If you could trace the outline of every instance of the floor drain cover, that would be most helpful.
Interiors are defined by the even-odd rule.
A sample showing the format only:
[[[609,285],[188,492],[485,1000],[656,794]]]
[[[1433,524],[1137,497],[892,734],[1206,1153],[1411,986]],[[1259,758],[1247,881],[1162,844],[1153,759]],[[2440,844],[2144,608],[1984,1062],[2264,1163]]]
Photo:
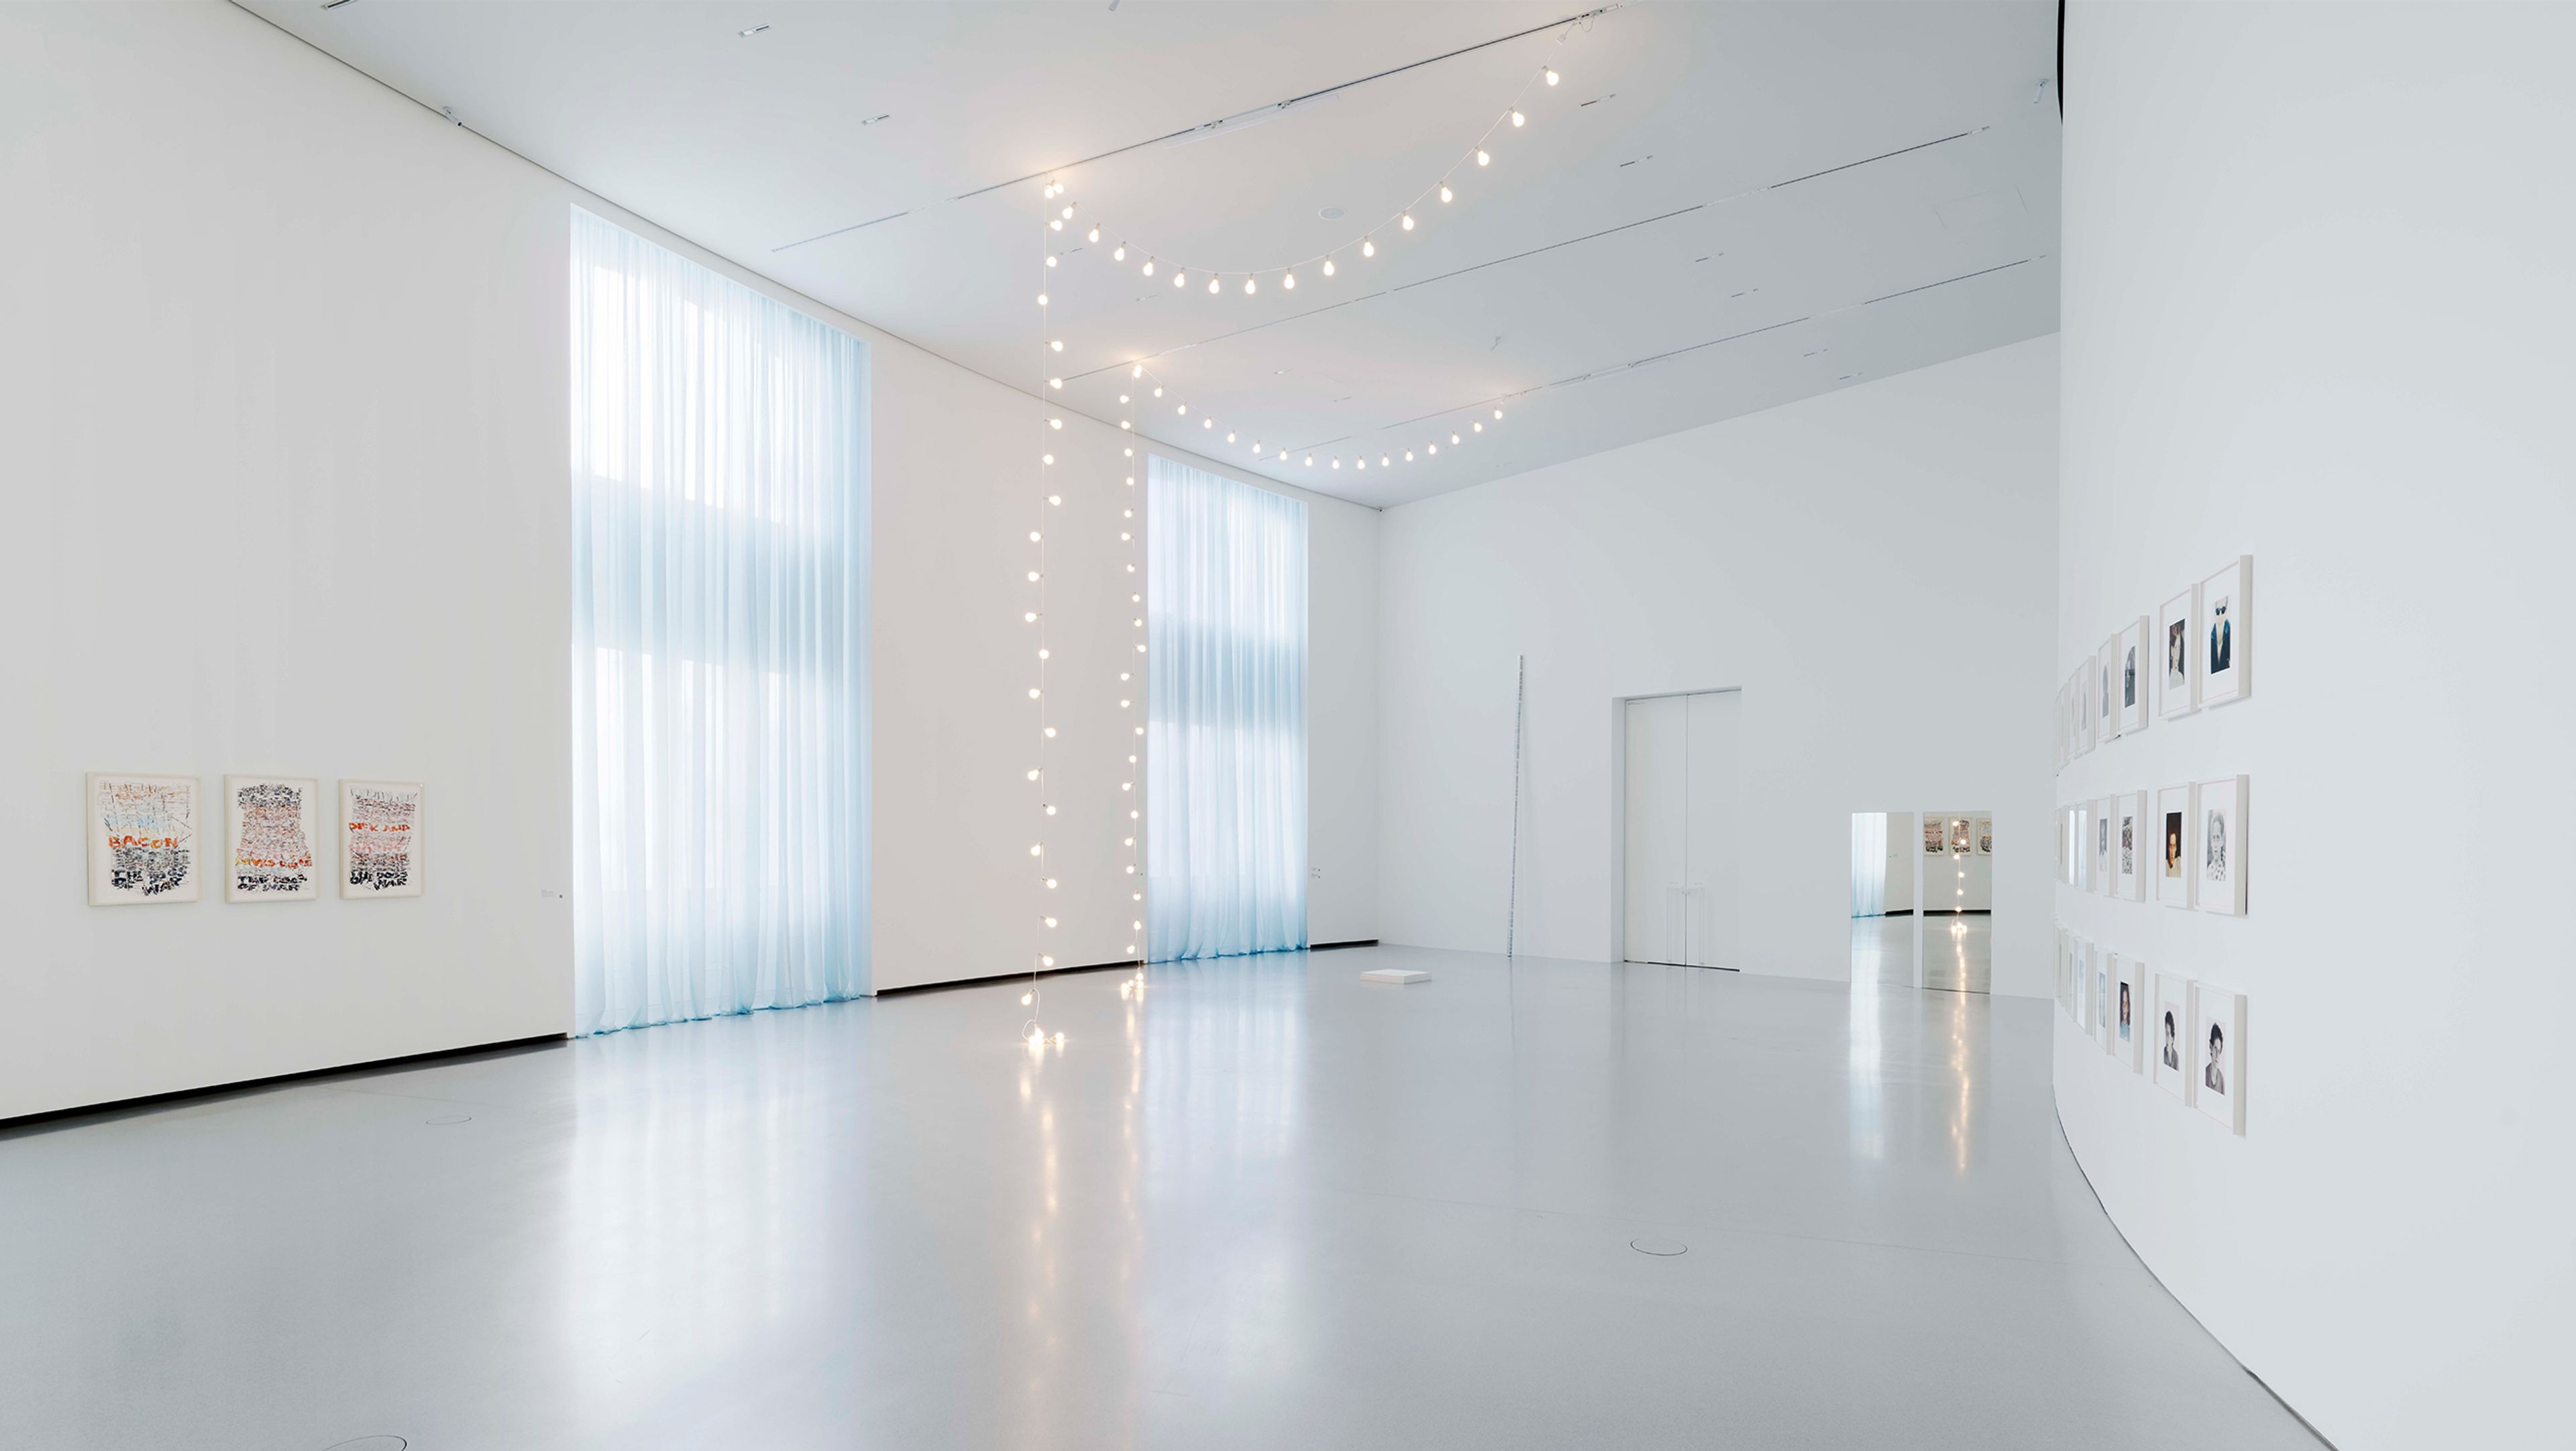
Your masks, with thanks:
[[[324,1451],[406,1451],[408,1443],[404,1437],[393,1435],[372,1435],[333,1444]]]
[[[448,1126],[470,1122],[473,1117],[469,1114],[454,1114],[430,1118],[424,1123],[434,1126]],[[367,1442],[346,1443],[353,1447],[361,1447],[365,1451],[378,1451],[375,1446]],[[385,1438],[375,1438],[381,1440]]]
[[[1641,1237],[1631,1241],[1631,1248],[1645,1254],[1664,1257],[1677,1256],[1687,1252],[1688,1246],[1679,1240],[1653,1237]]]

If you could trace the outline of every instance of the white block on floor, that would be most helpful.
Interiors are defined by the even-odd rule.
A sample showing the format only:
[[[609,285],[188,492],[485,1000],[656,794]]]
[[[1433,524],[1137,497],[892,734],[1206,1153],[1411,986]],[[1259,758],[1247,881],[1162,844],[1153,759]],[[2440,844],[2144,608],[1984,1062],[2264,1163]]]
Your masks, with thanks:
[[[1426,971],[1395,968],[1380,968],[1363,972],[1359,977],[1365,982],[1402,985],[1429,980],[1430,974]]]

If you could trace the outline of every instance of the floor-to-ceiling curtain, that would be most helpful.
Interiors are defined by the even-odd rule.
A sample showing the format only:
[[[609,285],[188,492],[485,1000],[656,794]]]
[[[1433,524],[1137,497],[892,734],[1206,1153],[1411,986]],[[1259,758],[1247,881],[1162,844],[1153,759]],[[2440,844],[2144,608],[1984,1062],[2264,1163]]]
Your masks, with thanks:
[[[1157,457],[1148,459],[1148,953],[1157,961],[1299,948],[1306,944],[1307,805],[1306,772],[1307,513],[1301,501]]]
[[[1886,911],[1887,843],[1887,816],[1881,812],[1853,814],[1851,869],[1852,893],[1851,916],[1858,917],[1883,915]]]
[[[849,997],[867,992],[868,524],[866,357],[862,342],[578,209],[571,225],[571,478],[575,1027],[580,1034]]]

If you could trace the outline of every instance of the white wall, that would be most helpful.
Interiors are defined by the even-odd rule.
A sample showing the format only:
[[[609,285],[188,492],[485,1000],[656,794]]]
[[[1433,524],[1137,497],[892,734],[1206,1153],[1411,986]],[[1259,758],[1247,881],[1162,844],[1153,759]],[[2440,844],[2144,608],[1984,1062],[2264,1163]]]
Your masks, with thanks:
[[[0,534],[0,617],[14,622],[10,705],[0,718],[0,891],[10,938],[0,966],[0,1117],[567,1029],[570,912],[538,894],[568,877],[566,216],[579,203],[873,342],[876,507],[875,970],[879,987],[1018,970],[1035,946],[1027,856],[1028,647],[1017,590],[1036,502],[1037,403],[727,264],[505,152],[228,5],[0,6],[0,316],[0,412],[11,526]],[[428,892],[416,901],[87,908],[80,850],[80,780],[89,769],[197,775],[211,793],[226,770],[425,779],[431,791]],[[1069,484],[1056,564],[1065,821],[1095,828],[1064,848],[1068,962],[1121,956],[1125,857],[1107,804],[1120,779],[1112,656],[1127,649],[1125,578],[1115,570],[1119,434],[1075,419],[1061,437]],[[1313,756],[1317,934],[1372,936],[1376,513],[1316,502],[1313,621]],[[406,581],[413,609],[393,630],[350,607],[389,576]]]
[[[2563,903],[2571,862],[2560,805],[2576,794],[2563,596],[2576,517],[2576,361],[2575,170],[2574,9],[2555,7],[2081,4],[2068,22],[2061,607],[2055,677],[2114,628],[2242,552],[2254,555],[2252,698],[2108,743],[2066,768],[2063,801],[2248,772],[2247,917],[2232,920],[2055,889],[2064,920],[2108,949],[2250,994],[2242,1140],[2117,1066],[2061,1020],[2055,1077],[2064,1129],[2104,1205],[2152,1270],[2229,1349],[2343,1451],[2568,1444],[2564,1370],[2576,1347],[2576,1157],[2568,1152],[2566,1031],[2576,1012]]]
[[[1523,952],[1597,960],[1610,957],[1617,906],[1612,890],[1614,697],[1740,685],[1747,842],[1739,946],[1752,971],[1836,979],[1849,975],[1849,815],[1897,800],[1990,804],[2002,847],[1996,874],[1996,991],[2045,997],[2050,990],[2050,721],[2056,478],[2056,340],[2043,338],[1387,511],[1381,534],[1381,929],[1391,942],[1501,950],[1508,874],[1514,655],[1529,655],[1529,730],[1519,916]],[[1953,638],[1895,649],[1927,607],[1957,624]]]

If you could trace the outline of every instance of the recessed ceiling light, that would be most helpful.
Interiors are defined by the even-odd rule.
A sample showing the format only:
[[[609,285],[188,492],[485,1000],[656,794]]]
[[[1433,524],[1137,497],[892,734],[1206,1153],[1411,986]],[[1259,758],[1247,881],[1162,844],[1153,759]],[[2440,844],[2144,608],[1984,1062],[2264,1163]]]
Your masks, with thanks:
[[[767,31],[772,27],[766,23],[741,30],[737,34],[743,37],[750,37]]]
[[[1325,220],[1338,220],[1344,216],[1344,209],[1338,206],[1330,206],[1323,208],[1318,215]]]

